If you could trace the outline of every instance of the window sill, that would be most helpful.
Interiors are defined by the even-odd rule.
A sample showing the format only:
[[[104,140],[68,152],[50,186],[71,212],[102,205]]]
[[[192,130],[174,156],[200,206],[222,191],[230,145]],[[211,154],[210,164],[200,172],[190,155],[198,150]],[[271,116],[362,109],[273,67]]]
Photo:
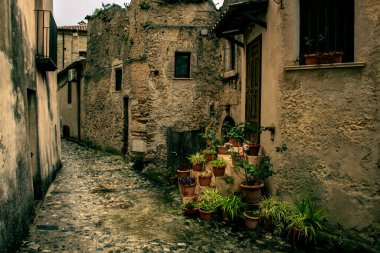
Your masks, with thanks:
[[[229,70],[231,71],[227,71],[221,74],[221,78],[224,79],[231,79],[236,78],[238,77],[238,73],[234,70]]]
[[[194,78],[185,78],[173,77],[172,80],[194,80]]]
[[[365,63],[363,62],[349,62],[345,63],[341,63],[325,64],[305,65],[292,66],[288,66],[284,67],[284,70],[287,71],[293,71],[306,70],[321,69],[325,69],[344,68],[360,68],[365,66]]]

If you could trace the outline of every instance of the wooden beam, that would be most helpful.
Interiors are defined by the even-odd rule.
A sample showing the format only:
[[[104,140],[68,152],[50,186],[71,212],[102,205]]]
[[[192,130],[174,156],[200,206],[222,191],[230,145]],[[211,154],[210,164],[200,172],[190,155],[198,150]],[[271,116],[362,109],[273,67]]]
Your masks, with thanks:
[[[257,17],[250,14],[245,14],[245,16],[249,17],[254,23],[266,29],[267,29],[267,23],[265,21],[261,20]]]
[[[226,37],[224,38],[231,42],[243,48],[244,48],[244,43],[239,41],[232,37]]]

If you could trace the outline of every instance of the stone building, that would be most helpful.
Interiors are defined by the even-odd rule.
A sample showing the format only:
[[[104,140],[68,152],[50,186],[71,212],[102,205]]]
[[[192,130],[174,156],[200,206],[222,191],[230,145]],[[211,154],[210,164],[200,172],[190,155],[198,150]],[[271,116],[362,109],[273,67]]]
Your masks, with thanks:
[[[241,118],[262,126],[273,126],[275,131],[262,133],[259,140],[265,151],[271,155],[274,164],[275,174],[270,180],[268,191],[288,199],[295,194],[310,194],[325,206],[336,228],[342,228],[351,239],[377,244],[380,230],[379,163],[380,146],[379,81],[380,74],[379,27],[379,2],[367,0],[361,1],[316,1],[253,0],[236,3],[228,1],[224,4],[223,11],[213,30],[219,37],[227,39],[236,45],[241,53],[237,58],[242,67],[237,70],[241,89],[240,100]],[[309,53],[318,53],[321,62],[306,66],[305,55]],[[342,63],[333,63],[329,57],[337,51],[343,52]],[[288,147],[288,151],[280,154],[273,151],[284,142]]]
[[[58,71],[59,103],[61,133],[66,138],[74,139],[80,141],[81,139],[81,129],[83,124],[84,106],[83,100],[84,88],[84,75],[85,61],[87,53],[87,24],[82,21],[77,24],[79,25],[62,26],[58,28],[58,36],[57,40],[58,54]]]
[[[86,101],[86,108],[84,128],[84,138],[103,148],[116,150],[131,154],[143,153],[146,164],[145,171],[158,174],[168,166],[176,167],[189,161],[186,157],[202,146],[199,140],[200,130],[225,114],[225,105],[237,104],[236,96],[241,93],[233,82],[223,82],[224,78],[220,77],[222,56],[220,42],[211,32],[212,25],[216,22],[217,11],[212,1],[190,1],[186,2],[168,1],[132,1],[127,9],[114,6],[91,17],[88,24],[88,50],[85,93]],[[227,94],[232,97],[224,101],[222,94]]]
[[[34,208],[34,203],[42,198],[60,166],[60,133],[58,113],[58,100],[56,76],[56,27],[52,13],[52,1],[46,0],[24,1],[16,1],[4,0],[0,7],[0,29],[2,33],[0,40],[0,71],[2,79],[0,83],[0,110],[2,117],[0,121],[0,252],[11,251],[17,241],[28,232],[29,225],[33,218]]]

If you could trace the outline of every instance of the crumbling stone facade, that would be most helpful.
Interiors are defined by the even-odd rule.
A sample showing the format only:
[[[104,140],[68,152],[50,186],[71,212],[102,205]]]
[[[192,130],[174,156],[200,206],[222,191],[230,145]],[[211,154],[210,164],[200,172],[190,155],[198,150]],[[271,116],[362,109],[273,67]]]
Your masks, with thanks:
[[[37,28],[43,28],[36,21],[51,17],[52,1],[18,1],[4,0],[0,7],[0,28],[2,32],[0,39],[0,74],[2,78],[0,85],[0,111],[1,115],[0,124],[0,252],[12,252],[15,245],[28,231],[28,227],[33,218],[34,206],[34,201],[41,199],[46,192],[60,166],[60,140],[56,75],[56,71],[47,71],[42,67],[46,62],[41,63],[37,69],[37,50],[41,45],[37,39],[36,32]],[[41,10],[38,15],[35,10]]]
[[[216,19],[217,11],[213,3],[209,1],[196,3],[144,1],[145,7],[137,1],[132,1],[127,10],[114,6],[89,19],[88,71],[87,71],[85,136],[100,147],[110,148],[129,153],[144,153],[146,164],[145,171],[157,174],[166,168],[168,152],[168,127],[178,131],[188,131],[207,126],[213,119],[223,117],[225,106],[232,101],[220,99],[225,94],[237,94],[240,88],[222,81],[221,72],[222,53],[220,41],[213,36],[210,29]],[[190,60],[190,74],[186,77],[176,77],[176,53],[188,53]],[[117,92],[115,88],[115,76],[118,69],[122,70],[122,89]]]

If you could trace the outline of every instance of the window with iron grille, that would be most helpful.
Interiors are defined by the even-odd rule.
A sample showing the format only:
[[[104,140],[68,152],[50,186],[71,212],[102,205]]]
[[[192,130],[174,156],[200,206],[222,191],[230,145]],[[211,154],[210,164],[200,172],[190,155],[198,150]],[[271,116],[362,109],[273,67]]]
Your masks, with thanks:
[[[190,59],[191,53],[189,52],[176,52],[175,55],[175,73],[174,77],[179,78],[190,78]]]
[[[354,61],[354,0],[300,0],[300,58],[302,59],[305,54],[339,52],[343,52],[343,62],[350,62]]]
[[[67,85],[68,88],[67,99],[68,104],[71,104],[72,102],[72,83],[69,81]]]
[[[115,70],[115,90],[117,91],[121,91],[122,87],[122,69],[120,68],[116,69]]]

